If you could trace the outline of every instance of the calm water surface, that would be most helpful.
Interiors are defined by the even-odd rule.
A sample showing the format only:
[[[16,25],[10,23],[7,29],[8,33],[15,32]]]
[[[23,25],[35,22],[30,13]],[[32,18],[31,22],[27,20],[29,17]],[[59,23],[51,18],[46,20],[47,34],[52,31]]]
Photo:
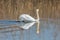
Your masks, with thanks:
[[[27,24],[26,23],[18,22],[8,22],[6,21],[2,22],[1,20],[0,24],[0,28],[2,28],[0,31],[0,40],[60,40],[60,20],[55,20],[51,19],[45,20],[46,19],[41,19],[40,22],[40,33],[38,35],[36,32],[36,27],[37,27],[35,23],[31,28],[27,30],[23,30],[18,27],[21,25]],[[17,28],[12,28],[11,24],[12,25],[15,25],[16,27]],[[4,22],[5,22],[5,23],[4,24]],[[4,28],[6,29],[3,29]]]

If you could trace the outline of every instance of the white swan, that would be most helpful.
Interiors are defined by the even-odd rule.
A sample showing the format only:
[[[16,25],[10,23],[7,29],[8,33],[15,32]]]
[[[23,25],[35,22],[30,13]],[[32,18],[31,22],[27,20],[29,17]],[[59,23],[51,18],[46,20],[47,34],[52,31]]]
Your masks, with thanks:
[[[30,22],[35,22],[39,21],[39,15],[37,11],[37,19],[35,19],[29,15],[27,14],[23,14],[19,16],[19,20],[21,21]],[[38,12],[38,9],[37,10]]]
[[[23,14],[19,17],[20,21],[31,22],[36,21],[34,18],[27,14]]]
[[[32,24],[33,26],[36,22],[37,24],[37,33],[39,33],[39,14],[38,13],[39,9],[36,10],[37,19],[35,19],[29,15],[27,14],[23,14],[20,16],[19,17],[20,21],[30,22],[25,24],[26,25],[21,26],[21,28],[26,29],[30,29],[28,28],[32,27]]]
[[[34,18],[27,14],[23,14],[19,17],[20,21],[22,21],[26,22],[26,24],[22,26],[21,27],[21,28],[25,29],[29,29],[29,28],[33,26],[31,25],[34,25],[36,21]]]

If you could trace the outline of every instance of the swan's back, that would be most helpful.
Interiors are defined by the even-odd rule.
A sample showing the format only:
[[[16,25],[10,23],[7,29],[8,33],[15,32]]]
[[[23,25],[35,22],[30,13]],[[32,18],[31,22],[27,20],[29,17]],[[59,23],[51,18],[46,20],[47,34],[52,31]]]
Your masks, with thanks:
[[[35,21],[35,19],[29,15],[27,14],[22,14],[22,16],[21,14],[19,18],[20,20],[21,21]]]

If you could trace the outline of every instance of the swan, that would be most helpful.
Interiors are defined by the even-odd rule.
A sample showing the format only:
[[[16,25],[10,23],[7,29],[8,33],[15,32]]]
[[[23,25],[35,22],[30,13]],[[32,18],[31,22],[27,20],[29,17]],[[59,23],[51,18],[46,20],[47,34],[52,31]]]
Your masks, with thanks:
[[[39,20],[39,14],[37,12],[37,19],[35,19],[31,16],[27,14],[23,14],[19,16],[19,20],[21,21],[28,22],[38,22]],[[38,9],[37,10],[38,12]]]
[[[19,16],[19,20],[21,21],[28,22],[24,25],[20,27],[24,29],[29,29],[31,27],[36,23],[37,23],[37,33],[39,33],[39,19],[40,21],[39,16],[39,12],[38,14],[39,10],[38,8],[36,11],[37,19],[36,19],[31,16],[27,14],[23,14]]]

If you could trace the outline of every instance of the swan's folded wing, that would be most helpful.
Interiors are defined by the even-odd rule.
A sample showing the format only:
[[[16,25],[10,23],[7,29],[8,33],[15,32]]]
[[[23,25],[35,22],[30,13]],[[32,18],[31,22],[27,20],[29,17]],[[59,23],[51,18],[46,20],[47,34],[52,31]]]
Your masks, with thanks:
[[[20,21],[35,21],[35,19],[29,15],[25,14],[23,14],[19,17]]]
[[[29,29],[31,27],[36,23],[34,22],[30,22],[32,23],[27,23],[24,25],[20,27],[24,29]]]

